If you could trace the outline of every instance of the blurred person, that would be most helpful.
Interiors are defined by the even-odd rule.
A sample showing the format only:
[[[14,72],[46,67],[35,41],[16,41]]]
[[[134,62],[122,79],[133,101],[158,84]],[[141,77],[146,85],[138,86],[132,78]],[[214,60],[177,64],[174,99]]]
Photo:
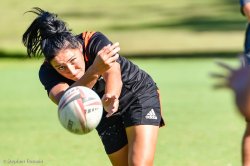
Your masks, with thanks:
[[[240,114],[243,116],[246,122],[246,126],[244,134],[242,140],[242,165],[245,166],[250,166],[250,67],[249,65],[245,66],[242,66],[237,69],[235,69],[228,65],[222,62],[218,62],[218,65],[222,67],[228,71],[229,73],[228,75],[215,73],[212,76],[216,78],[222,79],[222,82],[219,83],[214,86],[217,88],[228,88],[232,90],[234,92],[235,102]]]
[[[29,12],[37,14],[37,16],[23,35],[23,43],[26,47],[28,56],[33,57],[43,55],[45,59],[40,68],[39,73],[40,80],[47,92],[48,96],[54,103],[58,104],[61,97],[67,89],[76,86],[85,86],[91,88],[101,97],[104,108],[104,112],[100,123],[96,128],[104,146],[106,152],[112,164],[117,166],[130,165],[145,165],[149,166],[153,165],[154,155],[155,153],[159,127],[165,125],[161,113],[159,93],[156,85],[151,76],[127,59],[117,54],[120,50],[119,43],[113,43],[104,35],[100,32],[91,32],[87,31],[74,36],[64,21],[58,18],[56,14],[45,11],[39,8],[34,8]]]
[[[247,25],[245,34],[244,49],[243,57],[242,59],[243,67],[239,68],[238,70],[234,70],[227,65],[226,65],[229,71],[231,71],[231,80],[228,80],[230,84],[231,83],[236,84],[236,78],[241,81],[247,83],[249,81],[247,80],[244,81],[244,79],[248,79],[249,72],[248,67],[250,63],[250,0],[240,0],[240,6],[241,12],[247,19]],[[250,123],[249,119],[250,119],[247,115],[248,111],[249,108],[247,106],[248,102],[248,95],[247,93],[248,85],[246,84],[245,85],[241,87],[245,92],[238,92],[235,88],[231,88],[234,90],[235,94],[236,103],[241,113],[245,113],[243,115],[246,119],[246,127],[244,135],[242,141],[242,162],[244,166],[250,166]],[[245,77],[245,78],[242,77],[246,76]],[[233,78],[234,81],[232,81]]]
[[[250,64],[250,0],[240,0],[240,8],[241,12],[247,19],[247,25],[245,34],[244,49],[244,55],[247,61],[247,64]]]

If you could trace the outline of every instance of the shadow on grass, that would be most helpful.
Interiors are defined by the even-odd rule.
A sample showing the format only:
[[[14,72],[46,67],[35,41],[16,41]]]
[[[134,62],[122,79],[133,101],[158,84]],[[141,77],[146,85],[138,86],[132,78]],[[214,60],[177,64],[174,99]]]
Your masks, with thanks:
[[[151,58],[160,58],[164,59],[166,58],[173,59],[182,58],[186,59],[185,58],[189,59],[194,58],[204,58],[202,59],[209,58],[235,58],[239,57],[241,53],[240,53],[236,51],[217,51],[213,52],[189,52],[171,53],[145,53],[127,54],[123,54],[122,56],[129,58],[144,58],[142,59]]]
[[[141,53],[129,54],[123,53],[122,56],[129,58],[234,58],[238,57],[240,53],[237,51],[216,51],[212,52],[190,52],[172,53],[163,52],[161,53]],[[29,59],[26,54],[22,53],[9,53],[2,51],[0,51],[0,59]]]
[[[1,59],[5,58],[14,59],[23,59],[28,58],[26,54],[20,52],[16,52],[10,53],[3,51],[0,50],[0,57]]]
[[[181,20],[175,23],[170,23],[167,21],[162,21],[151,23],[138,24],[130,25],[118,25],[110,26],[109,29],[114,30],[133,30],[152,29],[188,29],[194,31],[200,32],[205,31],[224,31],[222,32],[229,31],[239,31],[245,29],[246,23],[246,22],[247,21],[234,19],[228,20],[220,18],[216,18],[201,16],[194,16],[196,17],[192,17]]]
[[[107,26],[107,29],[117,31],[135,30],[156,29],[186,29],[199,32],[204,31],[216,31],[220,32],[231,31],[239,31],[245,29],[246,19],[242,16],[241,16],[239,3],[234,0],[223,0],[218,2],[215,1],[210,3],[189,3],[184,7],[176,8],[178,7],[172,8],[165,6],[160,6],[156,3],[155,5],[150,4],[141,4],[132,6],[129,13],[127,12],[121,11],[121,13],[109,12],[95,10],[91,11],[65,11],[59,14],[62,16],[70,18],[93,19],[98,19],[117,20],[117,23]],[[158,16],[163,19],[157,20],[150,20],[142,22],[133,22],[125,24],[119,21],[123,19],[128,21],[133,20],[136,13],[138,19],[143,18],[148,15],[152,14]],[[186,14],[181,14],[180,10],[183,11],[193,11],[184,13]],[[171,18],[172,17],[176,18],[174,22],[170,22]],[[216,14],[212,14],[206,13],[206,12],[210,12],[214,13]],[[202,12],[203,8],[206,11]]]

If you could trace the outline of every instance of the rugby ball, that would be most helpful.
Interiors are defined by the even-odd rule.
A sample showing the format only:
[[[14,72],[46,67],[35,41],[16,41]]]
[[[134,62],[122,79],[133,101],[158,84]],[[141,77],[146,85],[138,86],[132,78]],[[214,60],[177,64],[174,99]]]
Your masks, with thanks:
[[[66,129],[72,133],[79,134],[86,134],[90,132],[97,127],[102,117],[103,111],[103,106],[100,98],[92,89],[82,86],[77,86],[69,89],[65,92],[59,102],[58,107],[58,114],[59,120],[62,126]]]

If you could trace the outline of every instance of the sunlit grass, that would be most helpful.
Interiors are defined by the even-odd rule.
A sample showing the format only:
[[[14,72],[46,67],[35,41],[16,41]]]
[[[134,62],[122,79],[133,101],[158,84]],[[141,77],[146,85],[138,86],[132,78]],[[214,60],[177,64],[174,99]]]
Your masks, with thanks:
[[[238,116],[234,103],[232,93],[226,90],[215,91],[212,86],[216,81],[209,77],[209,72],[216,71],[223,71],[213,63],[213,59],[149,59],[145,60],[135,59],[131,60],[152,75],[160,89],[162,100],[163,111],[167,126],[162,128],[161,127],[155,161],[156,166],[168,165],[179,166],[212,166],[230,165],[240,166],[240,151],[241,137],[244,130],[244,122],[242,118]],[[0,88],[0,128],[1,132],[0,157],[0,163],[4,160],[13,159],[27,160],[25,159],[43,160],[43,165],[53,166],[56,165],[64,166],[87,165],[95,166],[104,165],[111,165],[104,151],[96,132],[83,136],[74,135],[65,130],[59,123],[56,110],[57,108],[48,98],[46,93],[39,81],[38,76],[38,71],[41,61],[39,60],[11,60],[5,59],[0,62],[1,85]],[[229,63],[235,66],[239,65],[233,60],[225,60]]]

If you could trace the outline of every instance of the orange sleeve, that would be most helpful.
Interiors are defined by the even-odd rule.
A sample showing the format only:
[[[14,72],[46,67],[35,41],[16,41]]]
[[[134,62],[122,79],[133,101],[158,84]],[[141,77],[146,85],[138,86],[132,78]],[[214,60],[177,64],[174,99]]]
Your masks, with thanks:
[[[90,38],[97,32],[92,31],[94,32],[90,31],[87,31],[82,33],[82,37],[84,41],[84,47],[86,51],[86,48],[90,40]],[[85,51],[84,56],[86,61],[88,61],[88,57]]]

